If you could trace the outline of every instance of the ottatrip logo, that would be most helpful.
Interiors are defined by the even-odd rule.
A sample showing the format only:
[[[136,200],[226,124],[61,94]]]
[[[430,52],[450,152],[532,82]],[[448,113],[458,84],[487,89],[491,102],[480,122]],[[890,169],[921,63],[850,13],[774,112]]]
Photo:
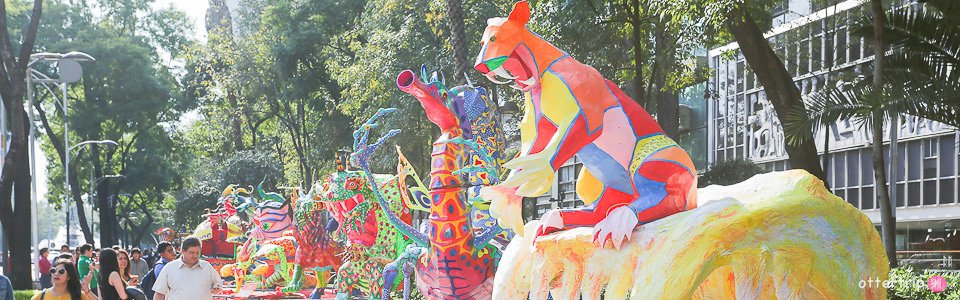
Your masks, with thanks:
[[[935,293],[939,293],[944,291],[947,287],[947,282],[945,278],[941,276],[935,275],[931,276],[927,282],[928,289]]]
[[[869,277],[867,280],[860,280],[858,285],[861,289],[868,288],[880,288],[880,287],[888,289],[897,286],[913,285],[916,290],[926,288],[935,293],[939,293],[945,291],[948,287],[948,283],[945,277],[937,275],[933,275],[924,283],[922,279],[906,280],[895,279],[893,280],[882,280],[878,278]]]

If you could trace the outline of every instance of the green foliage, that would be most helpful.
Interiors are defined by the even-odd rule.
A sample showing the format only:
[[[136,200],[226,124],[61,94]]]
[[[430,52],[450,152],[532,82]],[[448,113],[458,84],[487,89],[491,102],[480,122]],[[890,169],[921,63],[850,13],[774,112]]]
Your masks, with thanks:
[[[46,51],[53,52],[83,51],[96,58],[96,62],[83,62],[83,81],[69,85],[69,133],[71,145],[87,140],[114,140],[119,146],[101,146],[78,149],[71,160],[71,173],[78,175],[79,185],[72,188],[96,197],[95,209],[109,216],[101,222],[115,231],[122,225],[129,230],[140,223],[151,221],[147,212],[160,209],[169,204],[168,191],[182,184],[181,173],[184,161],[189,161],[179,145],[184,143],[172,127],[182,113],[197,106],[196,101],[180,95],[180,87],[174,74],[181,72],[167,63],[186,44],[190,43],[187,33],[190,24],[184,13],[170,8],[153,9],[149,0],[131,1],[104,1],[97,5],[105,14],[95,14],[87,4],[72,2],[53,2],[45,5],[44,18],[37,38],[38,52]],[[52,143],[63,143],[63,111],[54,100],[60,98],[60,93],[37,86],[37,99],[50,131],[43,146],[48,162],[49,201],[60,206],[64,195],[62,154],[53,149]],[[100,206],[108,198],[117,198],[117,213]],[[53,73],[52,65],[40,63],[35,66],[40,72]],[[100,180],[100,176],[125,175],[124,179]],[[118,217],[116,225],[107,222],[114,213]]]
[[[34,295],[34,294],[38,292],[34,290],[18,290],[14,291],[14,299],[17,300],[30,300]]]
[[[706,171],[700,174],[698,181],[698,187],[704,187],[715,184],[720,185],[730,185],[739,183],[757,174],[766,172],[752,161],[745,159],[737,159],[718,162],[714,164]]]
[[[904,99],[914,103],[903,107],[902,112],[960,127],[960,72],[955,71],[960,64],[960,21],[960,6],[950,1],[929,1],[924,5],[924,9],[895,9],[888,13],[883,31],[886,42],[891,48],[884,70],[885,82],[889,83],[891,96],[900,99]],[[869,41],[874,40],[872,18],[867,17],[858,21],[851,33],[865,38]]]
[[[960,283],[960,273],[954,272],[932,271],[926,270],[921,272],[910,267],[899,268],[891,269],[889,275],[889,281],[892,285],[888,291],[888,297],[895,299],[960,299],[960,289],[957,288]],[[929,279],[935,275],[940,276],[945,278],[947,282],[947,289],[941,292],[935,293],[929,289],[927,284]]]
[[[206,209],[214,209],[219,195],[227,185],[236,184],[251,191],[262,182],[265,190],[274,192],[280,184],[285,182],[282,165],[272,154],[266,151],[247,150],[230,154],[224,160],[214,159],[204,159],[198,162],[185,187],[177,196],[175,219],[172,228],[191,229],[199,222]]]

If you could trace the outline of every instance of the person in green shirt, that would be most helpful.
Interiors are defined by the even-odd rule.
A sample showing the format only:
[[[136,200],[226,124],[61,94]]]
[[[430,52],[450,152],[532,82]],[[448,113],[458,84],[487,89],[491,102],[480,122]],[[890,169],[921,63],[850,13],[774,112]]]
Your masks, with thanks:
[[[81,255],[78,261],[77,267],[81,278],[85,278],[90,272],[94,272],[94,276],[90,283],[90,289],[96,291],[98,284],[98,277],[97,272],[96,263],[93,259],[94,253],[92,244],[85,244],[79,247],[79,251]]]

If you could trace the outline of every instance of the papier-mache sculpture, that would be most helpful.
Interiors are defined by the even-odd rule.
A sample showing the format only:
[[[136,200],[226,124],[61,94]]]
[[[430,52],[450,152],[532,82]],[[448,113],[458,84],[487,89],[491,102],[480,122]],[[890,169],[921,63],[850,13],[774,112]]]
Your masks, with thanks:
[[[688,155],[666,136],[651,116],[593,68],[578,62],[525,27],[530,17],[530,6],[521,0],[507,18],[489,19],[475,68],[497,84],[511,83],[525,95],[524,115],[521,124],[521,148],[519,157],[504,165],[513,170],[505,182],[482,190],[481,196],[492,201],[491,211],[505,227],[514,228],[519,234],[504,251],[494,281],[493,299],[601,299],[709,299],[748,298],[885,299],[886,290],[879,286],[861,287],[862,281],[887,278],[888,267],[880,238],[869,219],[855,208],[830,193],[819,180],[803,170],[765,174],[733,186],[696,189],[696,172]],[[575,154],[585,165],[575,190],[588,206],[580,209],[554,210],[527,225],[525,236],[520,211],[522,196],[540,196],[549,190],[557,169]]]
[[[864,284],[873,280],[886,281],[889,269],[880,237],[867,216],[828,191],[820,180],[801,169],[758,175],[744,182],[729,186],[712,186],[700,189],[699,208],[667,217],[639,227],[621,249],[594,246],[589,228],[578,228],[543,237],[533,246],[530,236],[514,239],[504,252],[495,278],[493,299],[542,299],[546,299],[548,293],[555,299],[600,299],[601,292],[606,299],[886,299],[886,289],[879,284]],[[527,226],[537,226],[537,220]]]
[[[521,124],[521,155],[504,165],[513,171],[502,184],[482,190],[481,196],[492,201],[491,212],[509,227],[523,234],[520,213],[520,197],[537,197],[548,191],[558,169],[576,154],[583,162],[584,168],[576,184],[576,192],[588,206],[583,208],[556,210],[545,213],[536,236],[568,228],[594,227],[595,239],[600,245],[610,239],[617,248],[636,226],[696,207],[696,170],[687,153],[663,133],[662,129],[646,111],[593,68],[577,61],[525,27],[531,15],[528,2],[518,2],[508,18],[491,18],[481,40],[481,49],[475,67],[495,83],[508,83],[494,78],[499,76],[514,83],[513,87],[525,93],[524,115]]]
[[[401,189],[395,176],[383,174],[367,174],[361,170],[351,169],[348,163],[349,151],[343,151],[337,159],[337,171],[330,174],[322,181],[318,182],[316,194],[310,192],[312,198],[323,203],[335,221],[329,227],[333,238],[343,244],[346,251],[341,267],[337,270],[335,283],[337,291],[336,299],[350,299],[356,291],[373,299],[379,298],[382,291],[392,290],[394,282],[387,282],[382,279],[383,268],[405,250],[410,241],[404,238],[403,228],[399,228],[393,224],[408,224],[412,221],[410,211],[403,204],[401,198]],[[397,214],[391,215],[385,214],[373,191],[375,187],[385,195],[381,204]],[[368,175],[379,180],[373,181],[368,179]]]
[[[502,230],[497,225],[478,231],[474,230],[470,204],[467,200],[468,188],[464,179],[474,172],[488,171],[487,164],[471,170],[472,164],[465,164],[464,158],[469,156],[467,148],[481,149],[473,142],[464,139],[463,128],[456,114],[446,106],[447,92],[437,80],[427,84],[419,81],[411,71],[404,71],[398,79],[398,87],[415,96],[424,108],[430,121],[441,128],[441,137],[432,145],[429,189],[430,229],[428,234],[417,231],[409,225],[398,222],[395,217],[387,218],[405,233],[416,244],[405,252],[404,256],[417,257],[415,271],[418,290],[428,299],[488,299],[492,293],[493,276],[495,269],[495,258],[492,254],[498,250],[488,243]],[[374,117],[355,132],[362,134],[352,159],[369,174],[368,158],[388,139],[398,134],[399,130],[390,130],[375,142],[368,144],[369,128],[376,127]],[[384,198],[375,184],[374,191],[383,208]],[[475,93],[474,97],[482,97],[482,90],[472,89],[466,93]],[[377,115],[388,112],[394,109],[381,109]],[[387,215],[395,215],[390,210]]]

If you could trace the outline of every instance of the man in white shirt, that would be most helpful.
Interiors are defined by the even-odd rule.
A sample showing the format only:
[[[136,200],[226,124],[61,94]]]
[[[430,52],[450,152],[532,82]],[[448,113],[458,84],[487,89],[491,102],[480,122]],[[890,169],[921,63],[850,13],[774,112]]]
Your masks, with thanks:
[[[154,300],[163,300],[167,299],[174,300],[212,299],[212,294],[220,289],[222,281],[218,273],[210,263],[200,259],[201,243],[198,238],[191,236],[184,240],[181,247],[181,257],[167,264],[160,273],[153,287],[155,293]]]

